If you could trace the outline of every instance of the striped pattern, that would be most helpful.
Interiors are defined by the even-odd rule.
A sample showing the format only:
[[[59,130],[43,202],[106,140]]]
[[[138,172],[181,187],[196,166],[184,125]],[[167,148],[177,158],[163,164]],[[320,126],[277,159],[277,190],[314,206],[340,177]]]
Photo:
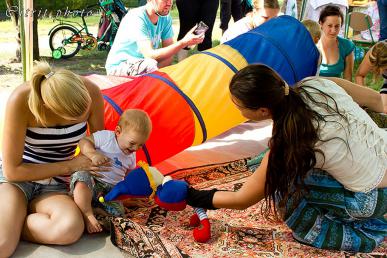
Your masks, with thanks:
[[[387,94],[387,73],[386,71],[382,74],[384,81],[384,82],[381,89],[380,88],[380,93],[385,94]]]
[[[79,140],[86,135],[87,126],[86,122],[66,126],[43,128],[31,127],[27,128],[23,158],[23,162],[30,163],[47,163],[63,161],[72,158],[75,152]]]
[[[200,220],[200,221],[204,219],[207,219],[208,217],[206,213],[206,212],[207,211],[202,208],[194,208],[194,210],[198,216]]]
[[[352,192],[346,189],[337,181],[331,176],[325,172],[320,170],[313,170],[304,181],[310,189],[294,207],[292,203],[296,200],[290,199],[285,216],[285,223],[292,229],[294,238],[303,243],[319,248],[341,250],[353,252],[370,252],[378,246],[384,239],[387,234],[387,220],[383,217],[387,210],[387,188],[383,188],[375,189],[367,193],[359,192]]]

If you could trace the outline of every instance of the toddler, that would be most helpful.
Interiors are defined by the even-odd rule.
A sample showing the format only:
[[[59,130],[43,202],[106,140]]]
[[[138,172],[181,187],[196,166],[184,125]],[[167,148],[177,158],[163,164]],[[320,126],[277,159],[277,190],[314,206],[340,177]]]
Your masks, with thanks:
[[[96,173],[91,173],[84,171],[79,171],[73,174],[70,185],[70,189],[76,203],[83,214],[87,230],[90,233],[102,232],[102,228],[94,215],[92,208],[92,201],[98,202],[98,193],[110,191],[114,185],[123,180],[127,173],[134,169],[136,165],[136,159],[135,152],[143,146],[149,137],[152,128],[151,121],[146,112],[136,109],[128,109],[122,114],[114,131],[104,130],[98,131],[80,140],[79,144],[81,153],[92,160],[93,165],[100,167],[106,166],[106,171]]]

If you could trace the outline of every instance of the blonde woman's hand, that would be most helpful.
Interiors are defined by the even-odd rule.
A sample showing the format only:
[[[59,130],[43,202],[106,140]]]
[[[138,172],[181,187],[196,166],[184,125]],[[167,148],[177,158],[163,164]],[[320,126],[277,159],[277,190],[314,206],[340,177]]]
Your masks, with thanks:
[[[102,171],[107,170],[93,164],[92,160],[85,156],[81,154],[80,154],[69,161],[70,169],[68,174],[70,175],[77,171]]]

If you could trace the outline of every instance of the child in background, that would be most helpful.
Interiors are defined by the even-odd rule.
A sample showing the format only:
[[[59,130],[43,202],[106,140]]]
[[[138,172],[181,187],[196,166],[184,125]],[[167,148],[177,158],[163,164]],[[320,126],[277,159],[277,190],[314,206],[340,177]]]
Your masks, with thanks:
[[[305,20],[303,20],[302,23],[306,28],[310,34],[312,38],[314,43],[317,44],[319,41],[321,37],[321,28],[319,24],[315,21],[307,19]],[[320,56],[318,60],[317,68],[317,72],[316,75],[318,76],[322,59],[321,51],[319,49],[320,55]]]
[[[384,113],[387,113],[387,41],[380,41],[371,48],[366,54],[363,60],[359,66],[358,70],[355,76],[355,82],[360,85],[365,85],[365,79],[366,75],[370,72],[374,73],[375,76],[382,75],[384,81],[380,91],[384,108]]]
[[[220,41],[220,43],[226,42],[234,38],[255,28],[267,21],[277,16],[279,12],[279,5],[278,0],[253,0],[253,10],[244,17],[233,24],[225,31]]]
[[[302,23],[306,28],[309,32],[312,38],[314,43],[317,44],[321,37],[321,28],[319,24],[315,21],[307,19],[308,20],[303,20]]]
[[[79,171],[73,174],[70,185],[70,189],[73,195],[75,202],[82,212],[86,225],[87,231],[90,233],[102,232],[102,228],[93,213],[91,202],[98,202],[98,195],[101,190],[106,193],[112,189],[114,185],[123,180],[127,173],[134,169],[136,165],[136,159],[135,152],[143,146],[149,137],[152,127],[150,118],[144,111],[136,109],[128,109],[122,114],[114,131],[104,130],[98,131],[80,140],[79,144],[81,153],[93,161],[91,162],[97,166],[106,166],[107,170],[106,172],[91,173],[83,171]]]

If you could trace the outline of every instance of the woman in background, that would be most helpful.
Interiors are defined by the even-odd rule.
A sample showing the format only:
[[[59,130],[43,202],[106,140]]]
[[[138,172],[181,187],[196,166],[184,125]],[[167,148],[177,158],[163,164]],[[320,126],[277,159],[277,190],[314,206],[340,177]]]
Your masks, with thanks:
[[[272,18],[277,17],[280,8],[277,0],[253,0],[253,11],[247,14],[246,16],[230,26],[224,33],[221,39],[221,43],[228,41],[236,37],[257,27]]]
[[[322,35],[320,40],[318,46],[322,54],[322,63],[320,66],[320,76],[331,77],[340,77],[352,82],[353,67],[354,65],[354,44],[349,40],[338,36],[341,27],[344,21],[343,15],[338,6],[328,5],[320,12],[319,22],[322,31]]]

